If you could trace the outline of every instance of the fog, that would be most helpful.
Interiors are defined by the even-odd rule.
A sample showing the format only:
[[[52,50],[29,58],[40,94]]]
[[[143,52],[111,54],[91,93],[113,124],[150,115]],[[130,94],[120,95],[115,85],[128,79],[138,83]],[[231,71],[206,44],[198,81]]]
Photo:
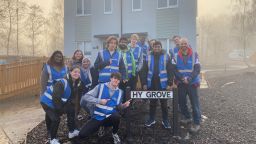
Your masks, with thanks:
[[[238,1],[240,0],[233,0],[229,1],[226,1],[223,3],[216,1],[214,6],[214,1],[213,3],[209,3],[209,10],[206,5],[202,5],[202,1],[198,6],[199,11],[202,10],[197,20],[197,43],[198,51],[200,55],[201,59],[201,63],[206,66],[209,65],[229,66],[234,65],[243,65],[250,66],[254,65],[255,61],[255,55],[256,49],[255,45],[256,35],[255,23],[256,21],[255,17],[256,11],[256,1],[250,0]],[[218,11],[215,7],[219,4],[220,8]],[[206,1],[203,2],[206,4]],[[211,7],[210,4],[213,4]]]
[[[256,2],[252,0],[246,0],[242,1],[236,0],[214,0],[198,0],[197,34],[197,49],[201,59],[201,63],[206,66],[211,65],[225,65],[240,64],[253,65],[256,60],[253,56],[256,50],[255,46],[256,34],[254,26],[256,22],[255,18],[256,10]],[[63,50],[63,31],[64,25],[63,21],[64,15],[64,0],[59,0],[51,1],[19,0],[18,7],[18,18],[17,15],[17,0],[0,0],[0,55],[18,55],[41,56],[47,56],[57,49]],[[32,20],[36,18],[36,22]]]

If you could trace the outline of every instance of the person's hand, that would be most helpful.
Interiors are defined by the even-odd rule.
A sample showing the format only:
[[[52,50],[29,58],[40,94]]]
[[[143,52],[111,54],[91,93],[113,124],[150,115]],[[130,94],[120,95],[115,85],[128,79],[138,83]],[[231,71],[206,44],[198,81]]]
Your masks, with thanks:
[[[186,76],[184,82],[185,84],[189,84],[189,82]]]
[[[106,103],[111,99],[101,99],[99,103],[102,105],[106,105]]]
[[[122,104],[124,108],[130,107],[129,106],[132,99],[129,100]]]
[[[143,88],[143,90],[147,90],[147,85],[144,85]]]
[[[167,91],[171,91],[173,88],[173,87],[168,85],[166,89]]]

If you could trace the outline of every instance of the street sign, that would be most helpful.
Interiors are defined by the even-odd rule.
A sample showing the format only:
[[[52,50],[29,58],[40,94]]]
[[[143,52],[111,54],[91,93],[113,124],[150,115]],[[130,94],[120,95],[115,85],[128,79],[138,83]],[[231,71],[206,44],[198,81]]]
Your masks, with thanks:
[[[173,92],[171,91],[131,91],[131,99],[168,99],[173,98]]]

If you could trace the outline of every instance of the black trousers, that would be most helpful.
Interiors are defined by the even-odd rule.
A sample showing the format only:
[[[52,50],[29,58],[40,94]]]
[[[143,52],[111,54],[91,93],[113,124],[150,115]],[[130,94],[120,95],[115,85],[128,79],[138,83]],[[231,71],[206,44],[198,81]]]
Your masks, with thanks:
[[[129,82],[123,83],[123,81],[120,82],[119,87],[122,91],[123,89],[124,95],[122,103],[123,101],[123,103],[127,101],[126,90],[126,89],[128,86],[132,88],[133,87],[132,84],[132,80],[131,79],[129,80],[127,81]]]
[[[47,130],[47,131],[50,135],[51,139],[52,139],[56,138],[59,125],[60,121],[60,117],[62,114],[42,103],[41,104],[46,114],[45,115],[45,119]],[[67,115],[67,123],[69,131],[72,132],[76,129],[75,118],[75,109],[73,105],[67,105],[67,108],[66,106],[65,111]]]
[[[159,99],[161,104],[162,116],[162,120],[164,121],[168,121],[168,113],[167,100],[165,99]],[[150,102],[150,118],[151,120],[155,120],[155,119],[157,104],[158,99],[151,99]]]
[[[93,118],[88,122],[84,125],[83,126],[79,133],[79,138],[85,138],[97,131],[100,127],[101,126],[110,127],[108,126],[113,126],[113,131],[112,129],[113,134],[116,134],[118,132],[120,120],[120,116],[118,112],[113,113],[112,115],[105,119],[101,121],[97,120]]]

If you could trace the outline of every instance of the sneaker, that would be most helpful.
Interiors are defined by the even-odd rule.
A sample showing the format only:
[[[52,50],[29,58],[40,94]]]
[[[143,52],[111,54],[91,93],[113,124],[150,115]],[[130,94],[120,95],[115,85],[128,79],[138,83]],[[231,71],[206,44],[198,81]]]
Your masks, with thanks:
[[[78,136],[79,135],[79,131],[77,130],[72,131],[74,132],[69,132],[68,134],[68,138],[71,139]]]
[[[200,130],[200,125],[199,124],[195,124],[191,126],[190,130],[191,132],[196,133]]]
[[[183,124],[187,124],[192,122],[192,119],[182,119],[179,121]]]
[[[149,127],[155,124],[157,122],[154,120],[149,119],[145,124],[145,126]]]
[[[52,139],[51,141],[50,139],[50,144],[59,144],[61,143],[57,140],[59,139]]]
[[[118,135],[116,134],[114,134],[112,133],[113,138],[114,142],[114,144],[121,144],[121,141]]]
[[[101,126],[98,131],[98,136],[101,137],[105,135],[105,130],[104,126]]]
[[[164,120],[163,122],[162,120],[162,126],[163,124],[164,128],[169,129],[171,129],[171,126],[168,120]]]

